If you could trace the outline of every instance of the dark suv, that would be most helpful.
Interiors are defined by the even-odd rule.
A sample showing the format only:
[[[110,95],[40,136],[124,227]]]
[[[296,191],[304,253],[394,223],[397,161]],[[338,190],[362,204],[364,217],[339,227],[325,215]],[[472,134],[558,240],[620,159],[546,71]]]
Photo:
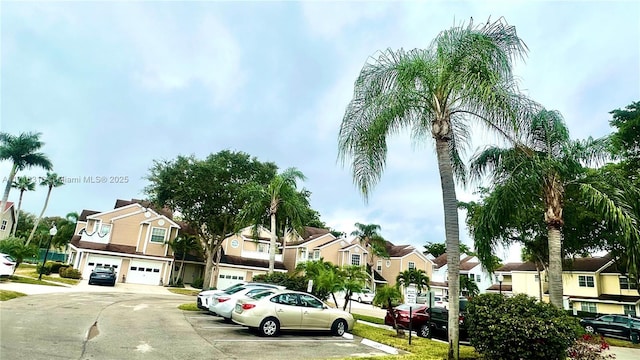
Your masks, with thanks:
[[[580,324],[584,327],[586,332],[591,333],[598,333],[603,335],[622,338],[629,340],[631,340],[631,334],[640,334],[640,318],[622,315],[605,315],[595,318],[585,318],[580,320]]]
[[[431,338],[435,332],[446,337],[448,328],[448,310],[440,307],[434,307],[426,311],[428,315],[428,321],[419,328],[416,327],[418,331],[418,335],[422,337]],[[460,331],[460,339],[468,339],[468,334],[465,321],[465,313],[467,302],[466,300],[460,300],[460,307],[459,321]]]

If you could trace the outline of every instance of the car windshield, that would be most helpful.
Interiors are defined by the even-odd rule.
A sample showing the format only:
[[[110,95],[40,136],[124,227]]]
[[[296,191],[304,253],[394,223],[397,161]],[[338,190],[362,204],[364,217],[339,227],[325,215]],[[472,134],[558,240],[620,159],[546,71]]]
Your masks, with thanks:
[[[109,273],[113,272],[113,269],[109,267],[97,267],[93,270],[96,272],[105,273]]]

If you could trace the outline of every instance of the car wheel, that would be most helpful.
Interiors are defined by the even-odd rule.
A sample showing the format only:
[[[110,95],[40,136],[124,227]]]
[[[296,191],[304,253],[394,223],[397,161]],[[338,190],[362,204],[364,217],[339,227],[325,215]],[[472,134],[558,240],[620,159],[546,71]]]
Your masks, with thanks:
[[[347,325],[346,321],[342,319],[338,319],[333,323],[332,328],[331,330],[334,335],[339,336],[343,336],[344,334],[347,330]]]
[[[595,330],[592,325],[589,325],[585,326],[585,331],[588,333],[594,333],[595,331]]]
[[[261,322],[260,327],[259,329],[262,336],[265,336],[270,337],[274,336],[278,333],[279,329],[279,323],[277,319],[271,317],[265,319]]]
[[[94,284],[90,281],[89,280],[88,285],[92,285]]]
[[[419,330],[418,335],[424,338],[431,338],[432,336],[432,328],[427,324],[425,324],[421,326]]]
[[[362,300],[359,296],[358,298],[358,302],[361,303],[362,303]]]

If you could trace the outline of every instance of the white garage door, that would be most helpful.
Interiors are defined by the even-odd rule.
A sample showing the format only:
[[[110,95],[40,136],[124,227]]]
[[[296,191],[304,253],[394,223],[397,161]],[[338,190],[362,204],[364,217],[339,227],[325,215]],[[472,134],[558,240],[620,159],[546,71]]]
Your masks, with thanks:
[[[161,280],[161,273],[162,263],[153,261],[131,260],[128,272],[127,271],[126,282],[129,283],[153,285],[159,285]]]
[[[245,281],[246,272],[242,270],[238,270],[220,269],[219,275],[217,283],[217,289],[225,289],[241,281]]]
[[[117,257],[104,256],[92,255],[88,255],[87,261],[82,273],[83,279],[89,279],[90,274],[96,266],[110,266],[114,268],[116,272],[116,276],[119,273],[121,265],[122,259]]]

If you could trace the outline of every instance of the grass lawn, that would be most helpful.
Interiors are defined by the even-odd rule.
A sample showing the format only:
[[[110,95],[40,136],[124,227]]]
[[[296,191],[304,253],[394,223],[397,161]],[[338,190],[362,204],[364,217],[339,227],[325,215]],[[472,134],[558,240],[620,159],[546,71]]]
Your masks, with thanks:
[[[360,320],[376,324],[379,324],[384,325],[384,319],[376,317],[369,316],[357,314],[353,313],[352,315],[356,320]]]
[[[169,291],[176,294],[192,296],[197,296],[197,295],[201,290],[188,289],[180,288],[168,288]]]
[[[14,275],[15,276],[10,276],[9,279],[12,282],[18,283],[33,284],[39,285],[54,286],[64,286],[61,284],[53,283],[45,281],[38,281],[37,276],[34,278],[22,276],[18,276]],[[43,278],[45,278],[44,275]]]
[[[611,338],[605,337],[606,341],[610,346],[623,347],[632,348],[636,348],[640,349],[640,344],[634,344],[629,341],[623,340],[621,339]]]
[[[5,301],[24,296],[26,296],[26,294],[18,292],[6,290],[0,290],[0,301]]]
[[[188,311],[198,311],[202,310],[198,308],[196,303],[185,303],[187,304],[182,304],[177,307],[181,310]]]
[[[20,264],[19,268],[15,270],[15,275],[37,279],[39,276],[35,265],[28,264]],[[81,281],[76,279],[62,278],[58,276],[43,275],[42,278],[44,280],[51,281],[64,284],[72,285],[76,285]]]

